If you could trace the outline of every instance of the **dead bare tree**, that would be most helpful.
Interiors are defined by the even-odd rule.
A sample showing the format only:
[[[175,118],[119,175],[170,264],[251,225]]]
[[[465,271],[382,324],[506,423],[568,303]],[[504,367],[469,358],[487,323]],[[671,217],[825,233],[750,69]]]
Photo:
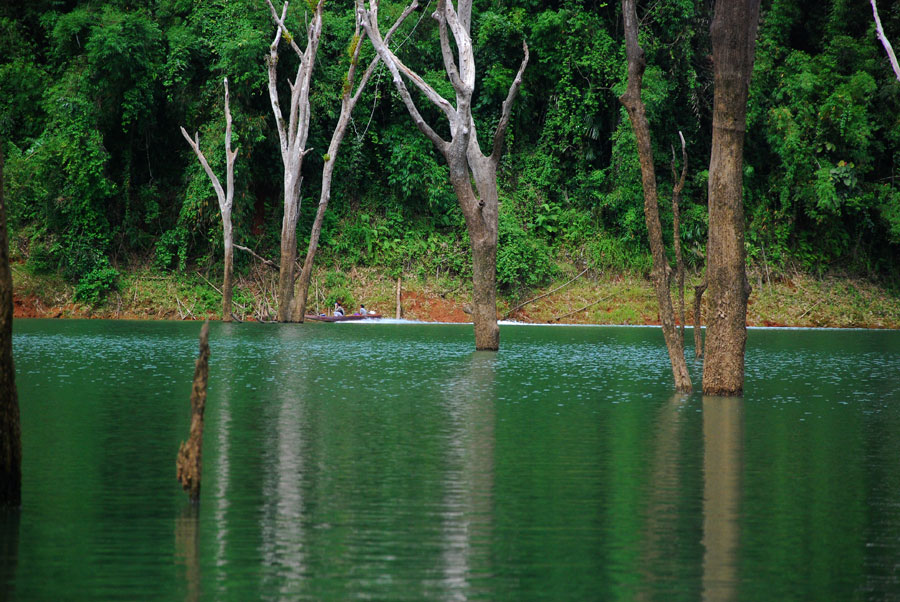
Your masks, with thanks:
[[[284,196],[284,209],[282,226],[278,292],[278,320],[285,323],[291,320],[297,250],[296,231],[300,208],[301,172],[304,158],[312,149],[306,148],[310,119],[310,108],[309,95],[315,59],[322,33],[324,0],[318,0],[307,29],[306,50],[301,50],[285,25],[288,2],[284,2],[280,17],[270,0],[266,1],[277,29],[267,57],[269,92],[271,104],[277,127],[284,172],[283,192]],[[277,67],[279,60],[278,48],[282,39],[293,49],[300,61],[294,81],[289,81],[291,96],[287,122],[282,114],[277,87]]]
[[[363,0],[357,0],[357,9],[362,18],[363,26],[379,55],[391,73],[396,89],[418,129],[430,140],[444,157],[449,167],[449,178],[466,221],[473,255],[473,316],[476,350],[497,350],[499,346],[496,301],[496,263],[498,232],[498,209],[497,170],[513,103],[517,95],[529,57],[527,44],[523,43],[524,57],[514,78],[502,106],[500,119],[494,133],[490,155],[484,155],[481,150],[472,113],[472,97],[475,85],[475,56],[470,32],[472,0],[458,0],[455,7],[452,0],[439,0],[433,16],[439,23],[440,43],[445,70],[456,95],[455,105],[443,97],[418,74],[408,67],[389,49],[378,29],[378,0],[369,0],[369,10],[365,9]],[[414,84],[445,116],[448,122],[451,139],[446,142],[422,117],[404,81],[404,77]],[[455,57],[450,39],[451,33],[457,52]],[[409,6],[414,10],[418,3],[414,0]]]
[[[711,153],[708,184],[709,228],[707,251],[707,279],[709,298],[703,379],[703,394],[717,396],[739,396],[743,394],[747,303],[750,291],[745,265],[743,201],[742,191],[744,142],[748,92],[754,59],[760,0],[730,0],[716,3],[710,30],[713,63],[714,97]]]
[[[870,0],[872,6],[874,18],[876,26],[877,35],[885,49],[894,72],[899,82],[900,80],[900,66],[894,52],[891,44],[884,33],[880,18],[879,17],[875,0]]]
[[[12,274],[9,263],[9,255],[3,175],[4,160],[2,139],[0,139],[0,507],[17,507],[21,505],[21,487],[22,483],[21,462],[22,458],[20,417],[12,349],[13,298]]]
[[[641,98],[641,84],[646,65],[644,54],[638,40],[638,23],[634,0],[623,0],[622,4],[625,32],[628,79],[626,91],[620,98],[629,115],[636,138],[641,169],[644,198],[644,210],[652,257],[652,277],[656,291],[663,334],[669,354],[676,390],[689,393],[692,387],[684,356],[684,344],[675,326],[674,313],[670,292],[669,265],[666,258],[659,213],[656,181],[649,127],[644,105]]]
[[[311,231],[307,254],[298,280],[292,317],[295,322],[302,322],[306,311],[307,299],[311,275],[325,214],[330,198],[330,193],[335,163],[353,111],[366,85],[377,67],[380,60],[377,55],[372,59],[359,81],[358,87],[353,91],[360,52],[365,40],[361,27],[360,15],[357,14],[356,29],[351,43],[350,62],[341,97],[341,110],[326,154],[322,172],[322,179],[319,202],[315,219]],[[398,27],[415,8],[411,6],[406,8],[385,36],[386,45]]]
[[[193,140],[183,126],[180,131],[197,156],[202,166],[209,178],[216,193],[222,218],[224,242],[224,276],[222,289],[223,303],[223,321],[232,322],[233,274],[233,232],[231,216],[233,204],[234,188],[234,163],[239,150],[231,150],[232,117],[230,112],[228,80],[224,79],[225,99],[225,116],[226,120],[225,135],[226,170],[226,186],[224,190],[200,148],[198,132],[194,134]]]

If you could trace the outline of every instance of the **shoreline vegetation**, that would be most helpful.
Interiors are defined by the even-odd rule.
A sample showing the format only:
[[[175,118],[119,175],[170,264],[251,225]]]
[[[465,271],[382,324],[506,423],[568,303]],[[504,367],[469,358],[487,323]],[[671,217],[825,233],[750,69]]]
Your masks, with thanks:
[[[97,305],[74,302],[74,289],[56,274],[35,275],[21,263],[13,264],[14,318],[185,320],[221,319],[220,276],[199,271],[165,272],[142,267],[123,271],[116,289]],[[765,274],[749,273],[753,289],[749,299],[747,326],[900,329],[900,294],[873,282],[846,276],[814,277],[800,273],[767,279]],[[498,319],[529,323],[617,325],[659,325],[657,305],[651,279],[634,273],[610,273],[588,270],[576,278],[582,270],[569,266],[562,268],[560,277],[545,286],[498,296]],[[308,313],[324,312],[338,298],[350,312],[355,311],[361,303],[389,318],[396,315],[397,278],[379,269],[357,267],[343,273],[317,268],[309,291]],[[404,274],[401,278],[401,318],[415,321],[461,323],[472,322],[467,310],[471,300],[471,280],[465,279]],[[277,273],[261,266],[235,278],[235,317],[246,322],[275,320]],[[686,325],[693,324],[694,286],[700,282],[700,274],[687,274],[685,292]],[[677,290],[672,293],[678,323]]]

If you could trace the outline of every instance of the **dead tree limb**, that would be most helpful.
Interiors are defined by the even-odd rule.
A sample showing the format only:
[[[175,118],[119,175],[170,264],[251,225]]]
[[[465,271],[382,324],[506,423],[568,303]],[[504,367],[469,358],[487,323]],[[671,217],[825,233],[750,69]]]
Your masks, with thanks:
[[[516,306],[505,315],[503,319],[506,320],[518,310],[528,304],[546,297],[558,291],[567,286],[585,274],[590,268],[588,267],[576,276],[570,280],[556,288],[546,293],[526,301]]]
[[[682,158],[682,169],[680,177],[673,186],[672,204],[673,216],[673,240],[676,262],[676,279],[679,295],[679,306],[681,329],[681,339],[684,340],[685,324],[685,300],[684,289],[685,269],[681,245],[680,226],[680,198],[685,184],[687,169],[687,156],[685,139],[680,129],[678,133],[681,142]],[[677,174],[675,166],[675,151],[672,147],[672,161],[671,166],[674,182]]]
[[[270,101],[276,123],[283,166],[283,187],[284,209],[282,225],[278,293],[278,320],[282,322],[292,321],[291,310],[295,280],[297,251],[296,232],[299,215],[303,159],[312,149],[306,148],[309,130],[311,107],[309,99],[312,75],[323,28],[323,12],[324,0],[306,4],[314,12],[307,28],[307,45],[305,50],[301,50],[285,25],[288,3],[284,2],[280,17],[270,0],[266,0],[276,31],[266,58]],[[300,60],[294,80],[289,82],[290,96],[288,119],[284,117],[279,100],[277,67],[279,62],[279,45],[282,40],[289,44]]]
[[[292,319],[296,322],[304,322],[311,275],[326,210],[329,202],[334,169],[342,143],[353,111],[361,96],[364,89],[379,63],[380,59],[377,54],[370,62],[360,79],[357,89],[353,93],[359,57],[365,38],[361,20],[363,14],[357,13],[355,30],[350,55],[350,65],[346,74],[341,99],[341,108],[323,164],[319,203],[311,231],[307,253],[303,264],[299,267],[297,288],[292,311]],[[406,8],[384,37],[384,43],[388,44],[394,33],[410,14],[416,9],[417,5],[413,4]]]
[[[878,14],[875,0],[870,0],[873,10],[874,18],[876,26],[877,36],[881,41],[889,58],[893,70],[899,82],[900,80],[900,66],[894,52],[891,44],[884,33],[884,31]]]
[[[224,272],[223,285],[221,293],[223,297],[223,321],[231,321],[232,311],[233,283],[233,231],[231,215],[233,206],[234,186],[234,163],[239,150],[231,150],[232,119],[230,111],[228,81],[226,76],[224,80],[226,126],[225,131],[226,177],[226,186],[224,190],[200,148],[199,137],[196,131],[193,140],[182,126],[181,132],[197,156],[203,168],[211,182],[217,197],[223,224],[224,250]]]
[[[602,302],[614,296],[614,294],[610,294],[598,300],[573,311],[558,317],[552,319],[547,321],[547,323],[557,322],[562,319],[581,312]]]
[[[257,253],[247,247],[235,244],[234,248],[248,253],[261,262],[275,269],[279,268],[278,264],[257,254]]]
[[[190,400],[191,406],[191,421],[189,439],[180,446],[176,463],[177,473],[177,478],[189,495],[191,501],[195,504],[199,502],[202,468],[202,442],[204,422],[204,414],[207,392],[209,348],[208,341],[209,322],[207,320],[201,329],[199,340],[199,355],[195,364],[195,370]]]

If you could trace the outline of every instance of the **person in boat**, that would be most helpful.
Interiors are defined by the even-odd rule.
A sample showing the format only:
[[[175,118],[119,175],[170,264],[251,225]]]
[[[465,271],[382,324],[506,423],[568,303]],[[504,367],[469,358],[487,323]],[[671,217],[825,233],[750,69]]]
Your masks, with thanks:
[[[334,311],[334,316],[338,317],[342,317],[346,314],[345,313],[343,308],[339,302],[335,302]]]
[[[368,314],[368,312],[364,306],[364,305],[361,304],[358,313],[359,315],[364,316]]]

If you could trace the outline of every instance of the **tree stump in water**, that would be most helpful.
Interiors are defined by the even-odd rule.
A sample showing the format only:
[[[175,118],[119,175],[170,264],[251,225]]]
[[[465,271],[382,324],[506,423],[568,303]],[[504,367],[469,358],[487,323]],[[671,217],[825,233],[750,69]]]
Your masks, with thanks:
[[[208,376],[208,360],[209,356],[208,335],[209,322],[207,320],[201,329],[199,346],[200,352],[195,365],[195,372],[190,400],[191,404],[191,417],[190,432],[188,440],[182,443],[179,450],[176,464],[177,470],[177,478],[189,495],[192,502],[198,502],[200,493],[202,458],[202,440]]]

